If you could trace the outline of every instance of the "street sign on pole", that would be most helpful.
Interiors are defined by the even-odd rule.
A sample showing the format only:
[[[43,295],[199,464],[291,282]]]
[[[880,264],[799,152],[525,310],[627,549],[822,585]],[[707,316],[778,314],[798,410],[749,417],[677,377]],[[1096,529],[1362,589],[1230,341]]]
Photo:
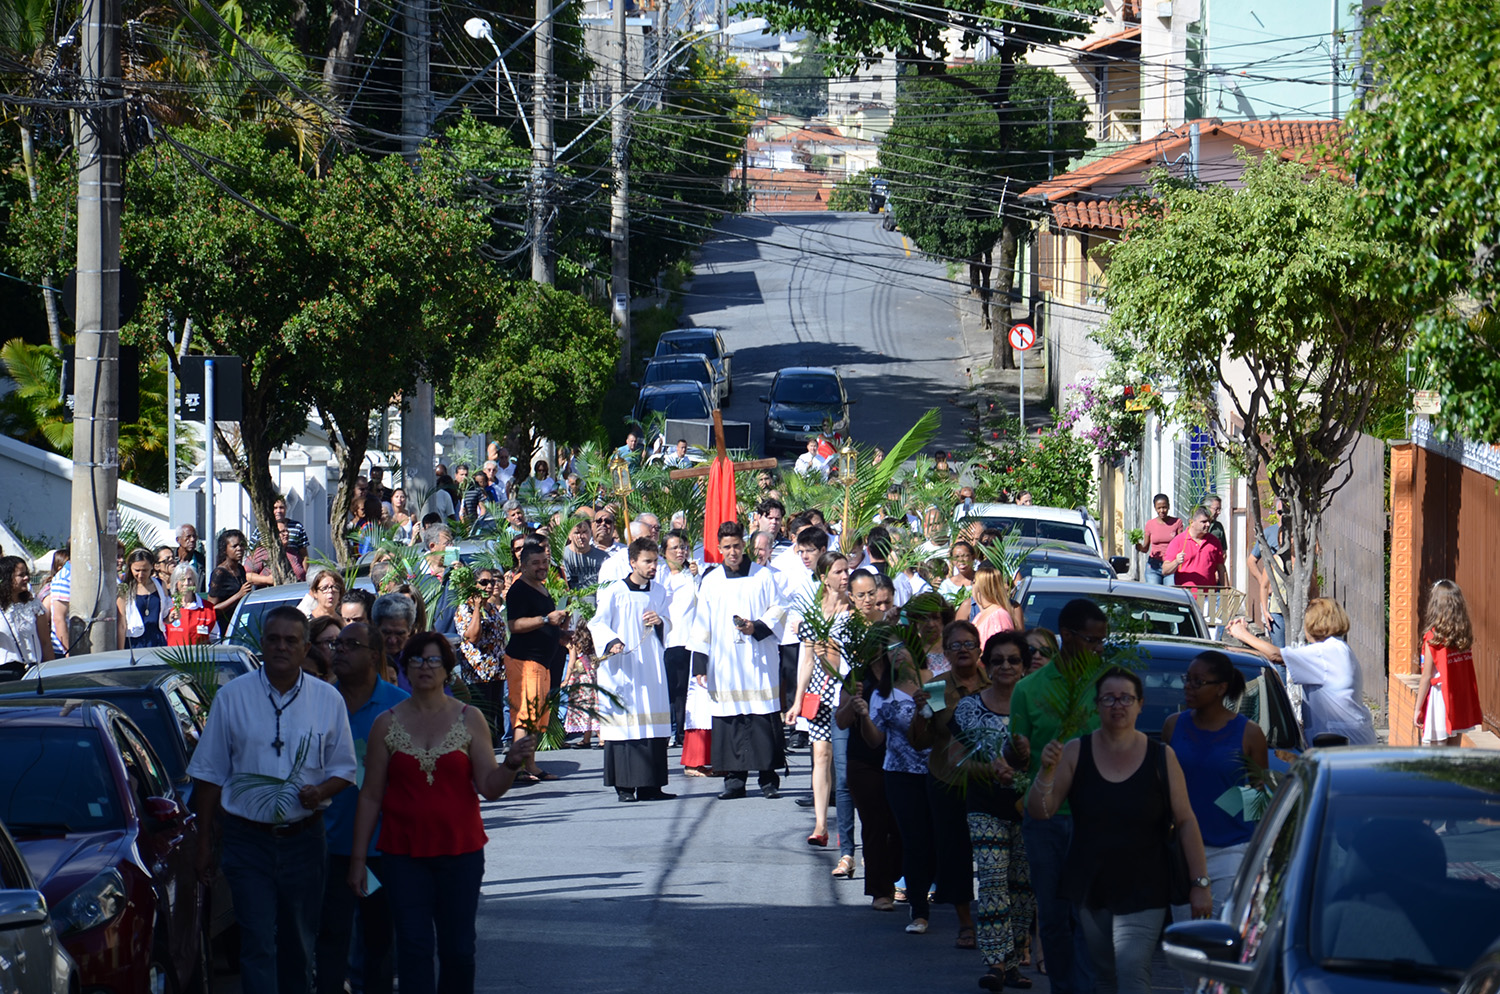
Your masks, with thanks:
[[[204,422],[206,417],[206,387],[205,366],[207,360],[213,359],[215,368],[213,417],[220,421],[240,421],[243,412],[241,358],[236,356],[212,356],[195,355],[183,357],[180,363],[181,391],[179,395],[180,418],[185,421]]]
[[[1009,344],[1019,352],[1018,415],[1023,435],[1025,431],[1025,353],[1032,348],[1036,341],[1036,333],[1032,326],[1024,322],[1012,325],[1008,334]]]

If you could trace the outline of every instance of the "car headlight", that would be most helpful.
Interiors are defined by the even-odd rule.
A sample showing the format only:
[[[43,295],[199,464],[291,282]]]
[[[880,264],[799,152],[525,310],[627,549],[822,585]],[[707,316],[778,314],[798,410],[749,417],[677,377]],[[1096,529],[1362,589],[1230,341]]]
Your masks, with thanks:
[[[783,431],[787,429],[784,423],[774,418],[768,418],[768,423],[771,429],[777,431]]]
[[[53,909],[52,915],[59,934],[65,935],[90,929],[109,923],[121,914],[126,904],[124,881],[118,871],[112,868],[103,871],[73,892]]]

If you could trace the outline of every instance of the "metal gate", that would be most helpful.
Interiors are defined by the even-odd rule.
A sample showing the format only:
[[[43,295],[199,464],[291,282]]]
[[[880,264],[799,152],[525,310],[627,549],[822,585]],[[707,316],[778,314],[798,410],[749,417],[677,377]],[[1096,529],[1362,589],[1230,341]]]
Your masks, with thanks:
[[[1321,555],[1318,562],[1319,595],[1336,599],[1349,615],[1351,626],[1347,641],[1360,663],[1364,695],[1384,707],[1387,685],[1386,553],[1389,519],[1386,508],[1385,445],[1381,440],[1361,433],[1349,455],[1350,480],[1334,496],[1321,521]]]

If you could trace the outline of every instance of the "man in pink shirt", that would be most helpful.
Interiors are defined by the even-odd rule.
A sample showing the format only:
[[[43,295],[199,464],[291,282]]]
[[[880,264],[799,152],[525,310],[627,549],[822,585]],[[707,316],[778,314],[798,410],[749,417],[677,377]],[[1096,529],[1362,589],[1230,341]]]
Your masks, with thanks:
[[[1187,530],[1174,538],[1164,552],[1163,574],[1174,576],[1177,586],[1223,586],[1224,549],[1208,533],[1211,516],[1206,508],[1200,506],[1194,509]]]

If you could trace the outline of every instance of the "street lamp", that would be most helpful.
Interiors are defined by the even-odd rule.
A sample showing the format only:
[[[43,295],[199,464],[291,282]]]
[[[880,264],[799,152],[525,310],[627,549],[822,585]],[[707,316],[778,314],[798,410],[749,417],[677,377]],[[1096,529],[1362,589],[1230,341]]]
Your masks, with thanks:
[[[628,495],[634,491],[629,465],[626,459],[616,456],[609,464],[614,493],[620,498],[621,506],[621,531],[625,528],[624,522],[629,520]]]
[[[476,16],[467,20],[464,25],[465,32],[475,40],[488,40],[496,54],[494,113],[498,119],[499,113],[501,68],[503,64],[502,54],[495,40],[492,26],[488,20]]]

